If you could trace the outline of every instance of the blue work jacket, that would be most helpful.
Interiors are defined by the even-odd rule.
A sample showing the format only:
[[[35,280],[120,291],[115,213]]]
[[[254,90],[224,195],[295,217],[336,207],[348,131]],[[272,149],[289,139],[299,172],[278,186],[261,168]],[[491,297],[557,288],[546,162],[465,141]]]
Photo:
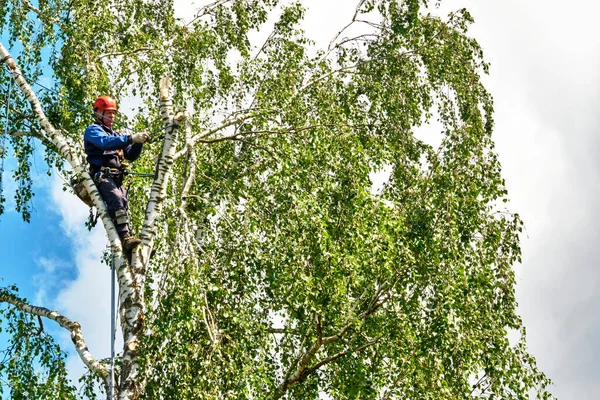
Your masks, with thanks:
[[[103,167],[120,168],[122,158],[132,161],[136,160],[140,156],[143,146],[140,144],[130,144],[130,135],[122,135],[105,126],[98,123],[94,123],[86,128],[84,136],[84,149],[87,155],[87,160],[91,167]]]

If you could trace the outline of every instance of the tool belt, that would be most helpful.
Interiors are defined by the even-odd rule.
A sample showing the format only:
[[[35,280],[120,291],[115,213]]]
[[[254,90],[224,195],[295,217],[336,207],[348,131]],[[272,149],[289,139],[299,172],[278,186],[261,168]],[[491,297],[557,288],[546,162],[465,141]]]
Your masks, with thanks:
[[[98,170],[106,176],[113,178],[121,178],[126,174],[126,170],[123,168],[102,167]]]
[[[114,179],[122,179],[127,173],[124,167],[117,168],[111,167],[97,167],[93,166],[90,171],[90,175],[97,181],[98,175],[102,174],[103,176],[108,177]]]
[[[156,174],[150,173],[142,173],[138,172],[128,171],[125,164],[118,168],[110,167],[99,167],[93,166],[90,170],[90,174],[95,181],[99,181],[100,175],[114,179],[122,179],[126,176],[128,176],[154,178]]]

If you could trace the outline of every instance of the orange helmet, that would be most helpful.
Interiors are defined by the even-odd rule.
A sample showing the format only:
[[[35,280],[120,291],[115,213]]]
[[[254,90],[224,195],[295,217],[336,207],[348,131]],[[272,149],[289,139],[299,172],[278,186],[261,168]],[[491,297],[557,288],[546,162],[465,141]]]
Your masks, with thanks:
[[[95,101],[93,107],[94,112],[103,112],[108,110],[112,110],[117,111],[117,107],[116,102],[112,97],[106,96],[99,96]]]

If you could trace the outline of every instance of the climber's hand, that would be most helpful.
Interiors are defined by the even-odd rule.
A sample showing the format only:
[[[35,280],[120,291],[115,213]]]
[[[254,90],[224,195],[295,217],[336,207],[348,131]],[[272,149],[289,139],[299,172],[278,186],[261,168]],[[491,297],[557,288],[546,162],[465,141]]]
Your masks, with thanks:
[[[148,134],[144,132],[140,132],[142,133],[136,133],[132,135],[132,142],[136,144],[143,144],[151,140]]]

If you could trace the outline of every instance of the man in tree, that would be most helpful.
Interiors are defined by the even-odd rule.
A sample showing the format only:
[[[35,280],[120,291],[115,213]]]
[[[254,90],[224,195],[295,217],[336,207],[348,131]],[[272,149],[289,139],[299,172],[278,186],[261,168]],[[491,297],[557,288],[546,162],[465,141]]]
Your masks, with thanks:
[[[189,22],[178,19],[171,1],[63,2],[0,2],[0,7],[11,11],[0,23],[22,51],[14,60],[0,40],[0,64],[5,62],[12,76],[0,75],[0,85],[16,82],[8,112],[9,153],[15,155],[15,209],[28,218],[32,194],[30,165],[36,139],[47,147],[49,166],[84,176],[83,185],[95,204],[109,203],[99,214],[111,245],[119,290],[119,313],[123,347],[113,374],[107,362],[94,357],[84,339],[81,325],[56,311],[27,303],[13,287],[0,288],[0,329],[12,337],[0,364],[0,381],[9,383],[11,399],[75,399],[79,395],[67,378],[65,356],[35,317],[52,319],[69,332],[78,355],[91,374],[83,394],[95,400],[94,378],[103,381],[107,400],[174,399],[429,399],[531,398],[550,399],[549,382],[527,350],[523,320],[518,316],[513,265],[521,260],[519,237],[523,228],[519,216],[500,207],[508,198],[493,140],[493,100],[480,79],[489,70],[480,46],[466,31],[473,18],[463,9],[440,18],[430,13],[430,0],[360,0],[352,20],[359,36],[351,37],[350,23],[320,52],[300,28],[305,11],[300,2],[279,6],[277,0],[217,1],[200,7]],[[128,237],[127,202],[118,173],[123,158],[136,159],[148,135],[121,136],[111,130],[117,107],[113,99],[101,98],[96,101],[97,123],[86,129],[85,146],[96,184],[85,171],[78,146],[85,114],[62,103],[46,117],[44,104],[55,104],[54,93],[34,92],[26,77],[43,75],[42,55],[58,54],[50,60],[57,88],[76,100],[117,87],[126,96],[134,79],[141,112],[148,120],[162,119],[165,140],[155,158],[137,160],[139,167],[156,171],[154,179],[134,182],[145,195],[131,204],[144,216],[139,235],[145,243],[124,239],[122,252],[119,237]],[[421,140],[414,131],[438,114],[438,147]],[[270,20],[269,11],[280,15],[266,41],[253,44],[250,39]],[[386,184],[374,194],[372,174],[387,172]],[[187,108],[188,114],[175,113],[177,107]]]
[[[86,128],[84,136],[84,146],[90,168],[90,173],[107,207],[125,250],[131,250],[140,244],[140,240],[132,235],[129,228],[128,209],[128,202],[126,190],[122,185],[124,170],[123,159],[134,161],[140,156],[144,143],[150,139],[147,133],[135,133],[131,135],[122,135],[112,129],[117,110],[116,100],[108,96],[101,96],[96,99],[93,108],[96,118],[96,122]]]

